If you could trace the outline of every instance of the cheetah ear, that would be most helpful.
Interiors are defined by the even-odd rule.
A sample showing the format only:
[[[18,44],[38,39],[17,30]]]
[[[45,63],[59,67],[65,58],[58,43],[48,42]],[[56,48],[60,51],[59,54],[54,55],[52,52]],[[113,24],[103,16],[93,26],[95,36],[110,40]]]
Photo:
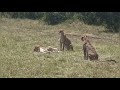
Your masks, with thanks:
[[[60,29],[59,33],[63,32],[61,31]]]
[[[81,40],[84,41],[84,37],[81,37]]]
[[[87,38],[88,38],[86,34],[84,37]]]
[[[83,41],[87,39],[88,37],[85,35],[86,36],[82,36],[81,39]]]
[[[88,40],[88,36],[87,35],[83,37],[85,38],[83,39]]]
[[[60,32],[64,32],[63,28],[62,30],[61,28],[59,31],[60,34]]]

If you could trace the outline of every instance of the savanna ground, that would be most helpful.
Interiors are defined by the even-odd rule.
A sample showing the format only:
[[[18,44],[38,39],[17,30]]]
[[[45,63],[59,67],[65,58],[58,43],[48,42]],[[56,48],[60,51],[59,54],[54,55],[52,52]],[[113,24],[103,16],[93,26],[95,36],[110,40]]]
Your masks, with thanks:
[[[3,18],[1,19],[0,20],[0,78],[119,78],[120,76],[120,47],[119,34],[117,33],[107,33],[105,32],[106,28],[102,26],[99,26],[87,25],[81,22],[70,22],[70,21],[57,25],[52,26],[50,25],[45,25],[43,22],[35,20],[23,19],[24,20],[18,19],[9,19]],[[78,36],[86,33],[98,36],[103,39],[91,38],[91,43],[95,46],[97,53],[98,51],[100,61],[105,61],[111,59],[115,59],[118,63],[114,64],[106,62],[93,62],[88,60],[88,61],[83,59],[82,44],[80,40],[80,36]],[[67,35],[67,37],[71,40],[74,47],[74,51],[67,51],[56,53],[45,54],[41,53],[33,52],[34,46],[38,45],[46,47],[49,46],[59,48],[59,36],[58,32],[60,28],[66,30],[64,31]]]

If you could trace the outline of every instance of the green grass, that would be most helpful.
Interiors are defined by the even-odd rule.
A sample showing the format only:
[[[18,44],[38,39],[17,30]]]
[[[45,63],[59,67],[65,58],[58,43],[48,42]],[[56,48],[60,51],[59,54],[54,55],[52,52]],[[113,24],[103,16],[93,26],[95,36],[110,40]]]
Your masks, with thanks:
[[[0,77],[3,78],[56,78],[119,78],[120,76],[120,62],[119,64],[120,57],[120,53],[119,38],[118,34],[109,33],[105,33],[106,28],[105,28],[101,26],[93,26],[87,25],[81,22],[81,23],[76,21],[72,23],[70,23],[66,22],[58,25],[51,26],[46,25],[42,22],[41,21],[25,19],[26,20],[16,19],[10,19],[2,18],[4,19],[0,19]],[[65,33],[68,33],[81,35],[85,33],[93,34],[103,38],[110,38],[113,40],[102,39],[92,39],[91,41],[92,43],[95,47],[99,55],[99,60],[104,61],[110,59],[110,58],[115,60],[119,62],[116,64],[112,64],[105,62],[95,62],[83,60],[82,43],[79,36],[66,36],[72,41],[74,48],[74,52],[70,51],[66,51],[58,53],[55,53],[45,54],[33,52],[34,46],[36,45],[45,46],[50,46],[59,48],[59,38],[58,33],[59,29],[65,29]],[[118,42],[116,42],[112,41],[114,40]]]

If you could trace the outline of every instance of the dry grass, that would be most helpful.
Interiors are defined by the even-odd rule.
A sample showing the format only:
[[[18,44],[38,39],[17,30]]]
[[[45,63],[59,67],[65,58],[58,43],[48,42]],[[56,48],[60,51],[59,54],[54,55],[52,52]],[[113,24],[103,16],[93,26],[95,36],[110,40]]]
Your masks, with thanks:
[[[94,26],[86,25],[83,23],[78,22],[68,23],[68,22],[53,26],[49,26],[44,24],[43,22],[35,20],[31,20],[25,19],[27,20],[15,19],[10,19],[2,18],[4,19],[0,19],[0,77],[3,78],[56,78],[119,78],[120,76],[120,69],[119,71],[120,65],[119,61],[120,59],[120,53],[119,38],[118,34],[106,33],[104,32],[105,28],[101,26]],[[108,39],[91,39],[92,44],[95,46],[100,57],[99,60],[104,61],[110,59],[110,58],[115,60],[119,63],[114,64],[106,62],[95,62],[87,61],[83,60],[82,46],[82,42],[80,40],[80,36],[76,36],[72,35],[73,34],[81,35],[86,33],[91,34],[98,36],[102,38],[108,38]],[[51,46],[59,48],[59,38],[58,33],[59,29],[65,29],[65,33],[71,34],[71,35],[66,36],[72,41],[74,48],[74,52],[70,51],[70,52],[66,51],[58,53],[42,54],[33,52],[33,49],[35,45],[47,46]],[[110,38],[111,40],[107,40]]]

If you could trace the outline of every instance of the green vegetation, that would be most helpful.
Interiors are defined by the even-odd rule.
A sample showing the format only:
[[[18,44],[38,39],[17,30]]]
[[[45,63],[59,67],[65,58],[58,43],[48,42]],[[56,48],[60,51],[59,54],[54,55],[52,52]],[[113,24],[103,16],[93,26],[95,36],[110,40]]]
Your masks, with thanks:
[[[1,18],[0,21],[0,77],[3,78],[56,78],[107,78],[119,78],[120,76],[120,61],[119,63],[120,58],[119,33],[110,33],[112,32],[106,33],[105,31],[107,30],[106,27],[99,25],[101,26],[88,25],[83,23],[78,20],[74,21],[75,22],[70,21],[66,21],[63,23],[55,25],[46,25],[43,21],[39,20],[21,19]],[[99,55],[99,57],[100,61],[105,61],[111,59],[109,58],[116,60],[118,63],[114,64],[106,62],[96,62],[89,61],[83,60],[82,43],[80,39],[79,35],[85,34],[86,33],[98,36],[105,39],[91,39],[92,44],[94,45]],[[46,47],[46,46],[50,46],[59,48],[59,38],[58,33],[59,29],[64,29],[67,36],[72,42],[74,47],[75,52],[69,51],[65,51],[63,52],[46,54],[34,52],[33,51],[35,45],[38,45]],[[74,36],[77,34],[79,36]]]
[[[82,21],[87,24],[100,25],[104,25],[107,29],[108,27],[108,31],[115,32],[119,32],[120,20],[120,12],[1,12],[0,15],[2,17],[16,18],[20,18],[25,19],[25,18],[34,19],[39,20],[37,19],[45,21],[47,24],[52,25],[58,24],[62,22],[65,22],[67,20],[74,20],[72,21],[77,20]]]

